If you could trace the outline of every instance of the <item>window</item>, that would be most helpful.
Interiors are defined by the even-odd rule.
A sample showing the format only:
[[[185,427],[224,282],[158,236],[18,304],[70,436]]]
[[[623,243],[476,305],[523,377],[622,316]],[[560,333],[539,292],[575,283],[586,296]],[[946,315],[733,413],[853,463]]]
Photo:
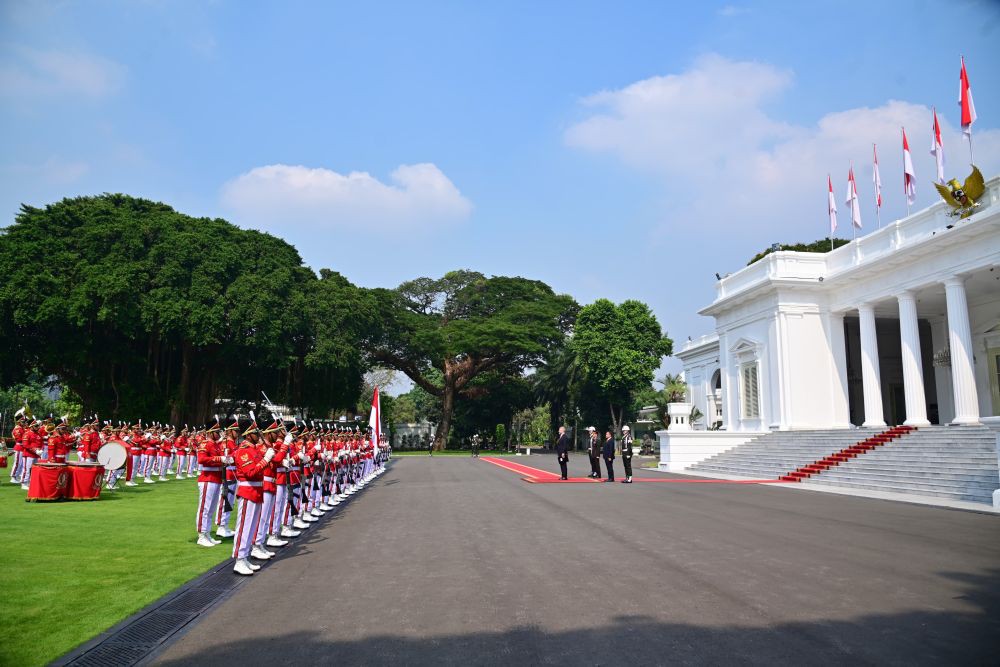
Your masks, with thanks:
[[[758,370],[756,362],[749,362],[741,366],[742,402],[742,418],[759,418],[760,414],[759,407],[759,397]]]

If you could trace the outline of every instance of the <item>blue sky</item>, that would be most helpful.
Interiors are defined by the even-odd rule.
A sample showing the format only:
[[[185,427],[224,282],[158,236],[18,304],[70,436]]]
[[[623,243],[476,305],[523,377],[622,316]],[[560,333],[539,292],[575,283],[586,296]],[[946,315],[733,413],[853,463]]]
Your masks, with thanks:
[[[866,230],[875,226],[870,169],[871,142],[879,142],[885,222],[904,214],[898,127],[906,124],[918,178],[917,209],[934,202],[929,108],[936,104],[944,126],[948,177],[967,175],[968,153],[956,130],[959,54],[966,57],[979,117],[974,134],[977,161],[989,178],[1000,169],[1000,3],[899,3],[429,2],[17,2],[0,3],[0,219],[9,224],[22,202],[40,206],[66,196],[122,192],[164,201],[189,214],[223,217],[241,226],[265,229],[292,241],[313,268],[332,267],[364,286],[393,286],[409,278],[461,268],[541,279],[580,300],[637,298],[650,304],[675,342],[710,331],[712,322],[695,314],[714,297],[714,272],[734,271],[771,242],[811,241],[826,235],[826,173],[831,172],[845,230],[844,184],[851,161],[856,168]]]

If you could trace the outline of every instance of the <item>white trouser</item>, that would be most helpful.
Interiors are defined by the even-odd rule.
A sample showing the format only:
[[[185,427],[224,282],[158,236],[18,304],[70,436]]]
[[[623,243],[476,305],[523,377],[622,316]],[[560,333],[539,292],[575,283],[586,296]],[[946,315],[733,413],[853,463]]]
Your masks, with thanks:
[[[12,482],[19,482],[23,471],[23,460],[24,458],[21,451],[15,450],[14,453],[14,460],[12,465],[10,478]]]
[[[22,485],[26,485],[30,486],[30,481],[32,468],[36,458],[24,456],[23,466],[24,468],[21,479],[22,481]]]
[[[283,484],[277,487],[277,491],[275,495],[274,508],[268,527],[268,534],[278,534],[282,524],[286,522],[287,492],[287,486]]]
[[[249,501],[241,496],[238,500],[236,527],[234,541],[233,558],[244,559],[248,557],[253,545],[254,536],[257,531],[260,516],[261,504]]]
[[[263,494],[263,501],[261,504],[261,513],[254,539],[254,545],[263,545],[265,539],[271,522],[272,513],[274,509],[275,494],[265,491]]]
[[[176,474],[179,475],[185,474],[184,473],[187,461],[187,455],[182,454],[177,456]]]
[[[132,464],[132,470],[131,475],[127,481],[130,481],[136,477],[141,476],[141,466],[142,456],[138,454],[131,454]]]
[[[196,517],[196,528],[199,533],[208,533],[211,529],[214,510],[218,503],[222,484],[215,482],[198,482],[198,506]]]

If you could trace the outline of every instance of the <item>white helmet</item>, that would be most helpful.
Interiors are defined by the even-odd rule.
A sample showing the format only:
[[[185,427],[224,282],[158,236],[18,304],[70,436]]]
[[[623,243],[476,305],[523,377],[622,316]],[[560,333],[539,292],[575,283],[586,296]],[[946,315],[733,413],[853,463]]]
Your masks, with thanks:
[[[630,432],[630,428],[627,424],[622,427],[622,431],[625,432]]]

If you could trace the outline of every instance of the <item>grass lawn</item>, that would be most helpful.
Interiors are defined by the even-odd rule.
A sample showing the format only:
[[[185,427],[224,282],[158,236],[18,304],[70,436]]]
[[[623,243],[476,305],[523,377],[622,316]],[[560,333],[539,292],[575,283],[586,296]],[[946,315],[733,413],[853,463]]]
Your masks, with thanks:
[[[195,546],[196,482],[192,478],[123,489],[115,493],[102,492],[102,500],[91,502],[28,503],[20,487],[9,483],[9,468],[0,470],[0,514],[4,536],[0,559],[3,586],[0,595],[0,628],[4,628],[0,646],[0,665],[43,665],[107,629],[168,592],[230,557],[231,539],[210,550]]]

